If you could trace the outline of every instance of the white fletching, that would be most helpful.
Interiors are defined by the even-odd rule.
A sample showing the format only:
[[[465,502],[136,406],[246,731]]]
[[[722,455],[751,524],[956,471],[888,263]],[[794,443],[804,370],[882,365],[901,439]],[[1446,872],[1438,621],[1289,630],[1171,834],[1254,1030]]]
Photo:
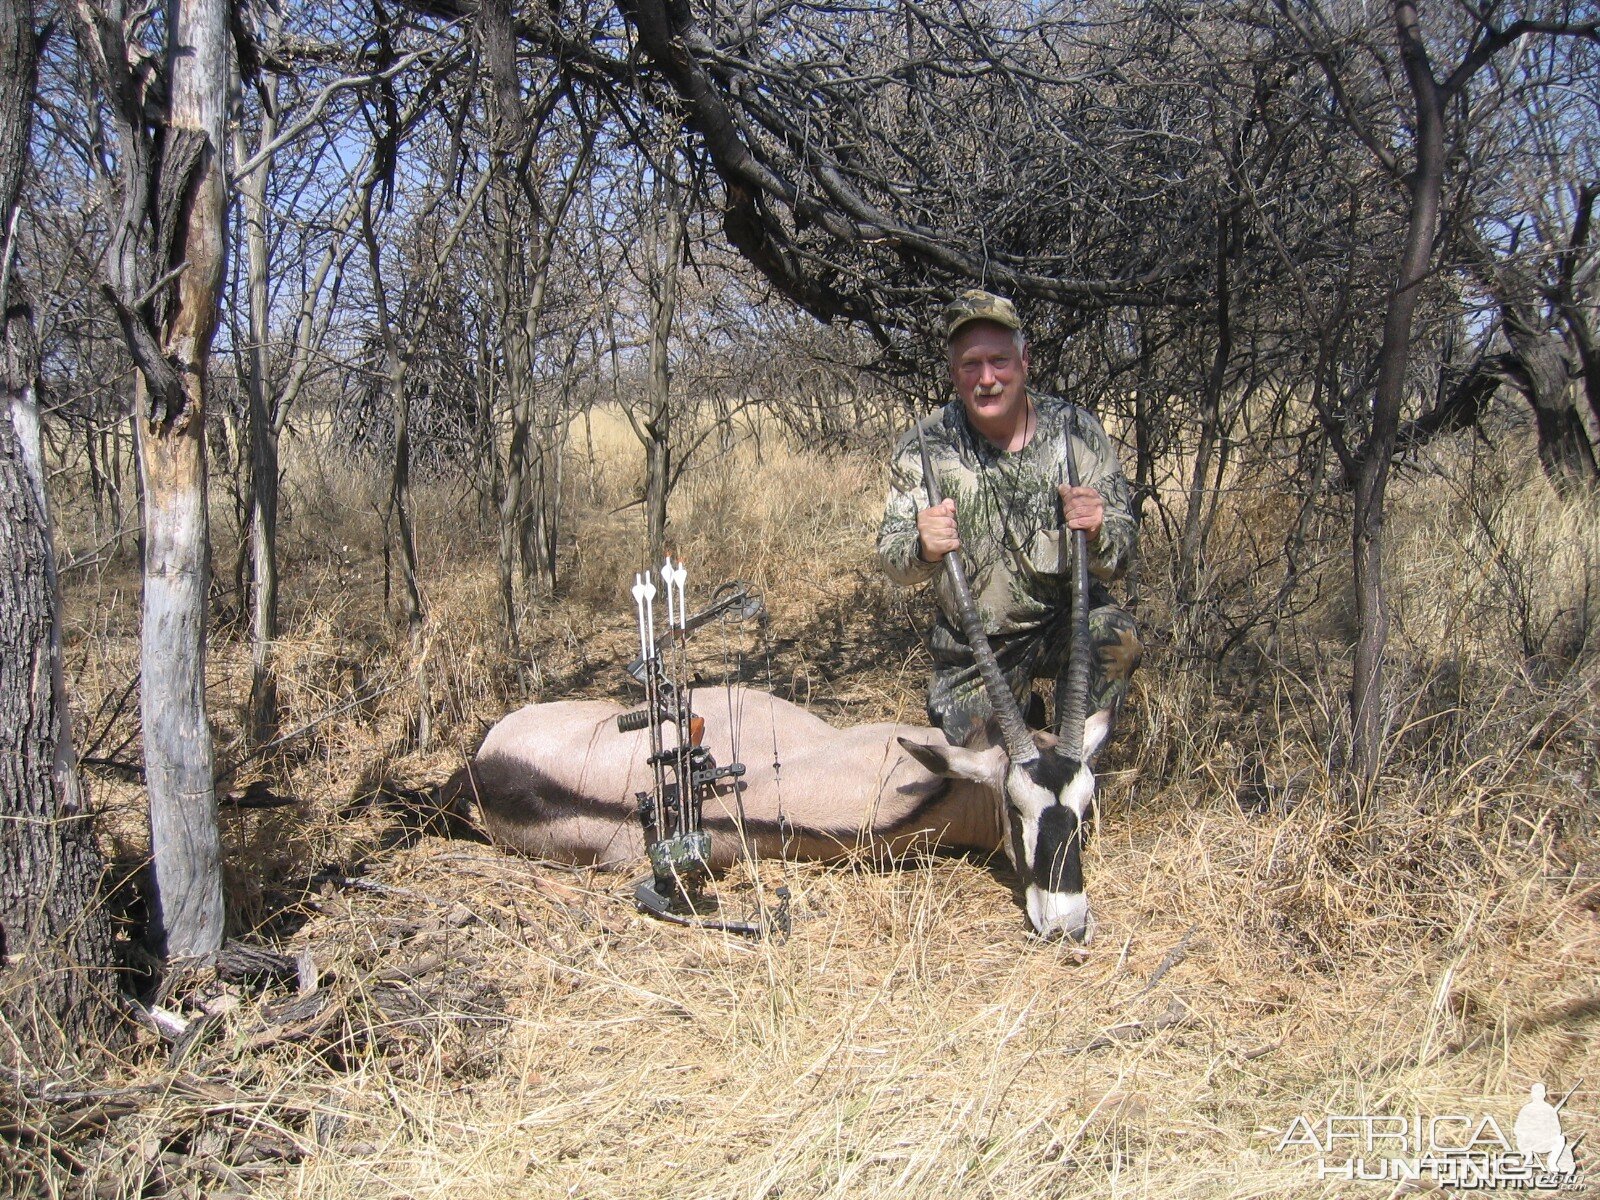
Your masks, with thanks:
[[[643,576],[644,581],[643,588],[645,611],[645,622],[648,635],[648,651],[645,658],[655,658],[656,648],[654,629],[653,601],[658,591],[648,573]]]
[[[631,590],[631,594],[635,600],[641,651],[641,660],[648,660],[650,656],[649,640],[646,629],[645,587],[642,576],[636,573],[635,578],[635,583]]]
[[[677,593],[676,602],[676,628],[683,631],[686,627],[686,605],[684,588],[687,572],[680,560],[675,567],[669,556],[663,569],[663,579],[668,589],[670,602],[671,591],[675,588]]]

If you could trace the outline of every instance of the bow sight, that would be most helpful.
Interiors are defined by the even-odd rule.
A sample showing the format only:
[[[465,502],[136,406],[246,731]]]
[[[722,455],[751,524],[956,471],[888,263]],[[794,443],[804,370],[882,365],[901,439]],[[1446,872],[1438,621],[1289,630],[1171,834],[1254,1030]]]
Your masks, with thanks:
[[[661,591],[649,571],[636,575],[631,592],[636,604],[640,654],[625,670],[645,687],[646,707],[619,715],[616,725],[621,733],[648,729],[653,788],[636,794],[652,876],[637,883],[634,896],[641,909],[671,921],[760,937],[775,930],[788,933],[788,889],[778,889],[779,908],[755,921],[726,921],[704,917],[716,904],[704,893],[711,874],[711,837],[702,822],[704,805],[721,780],[731,780],[736,797],[746,768],[737,760],[720,767],[704,743],[704,720],[692,713],[686,647],[688,634],[716,619],[743,620],[766,616],[762,600],[737,580],[720,586],[708,608],[687,616],[684,586],[688,571],[668,556],[659,571]],[[658,595],[665,600],[667,654],[656,640],[655,601]]]

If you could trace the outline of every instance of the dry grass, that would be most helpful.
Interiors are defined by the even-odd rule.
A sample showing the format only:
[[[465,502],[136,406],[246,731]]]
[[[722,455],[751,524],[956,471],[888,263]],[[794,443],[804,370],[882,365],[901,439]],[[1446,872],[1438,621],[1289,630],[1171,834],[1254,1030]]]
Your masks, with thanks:
[[[148,1035],[102,1081],[138,1099],[102,1136],[61,1135],[78,1168],[35,1154],[13,1177],[98,1195],[406,1196],[793,1197],[1389,1196],[1393,1187],[1321,1181],[1304,1153],[1274,1149],[1296,1114],[1489,1112],[1507,1128],[1531,1081],[1577,1090],[1563,1113],[1594,1181],[1600,1132],[1600,993],[1596,640],[1581,624],[1600,544],[1600,515],[1553,500],[1534,476],[1494,481],[1471,510],[1445,475],[1402,488],[1392,524],[1397,616],[1393,734],[1381,809],[1366,827],[1334,819],[1327,749],[1342,699],[1332,611],[1306,614],[1246,669],[1201,677],[1161,652],[1168,615],[1155,603],[1143,614],[1154,645],[1103,780],[1102,819],[1087,870],[1102,928],[1087,960],[1029,940],[1004,866],[941,857],[887,869],[766,863],[722,883],[733,908],[783,881],[796,896],[793,938],[761,945],[654,924],[631,910],[624,881],[515,860],[488,846],[415,836],[368,796],[443,779],[490,721],[524,697],[616,693],[631,620],[617,597],[639,553],[627,430],[598,420],[593,463],[578,429],[571,475],[579,550],[559,596],[529,610],[530,673],[498,661],[492,547],[470,536],[471,506],[443,485],[421,495],[439,745],[425,756],[406,749],[414,695],[404,686],[324,721],[253,771],[300,802],[293,810],[228,816],[236,910],[316,960],[323,1006],[308,1030],[282,1020],[292,996],[240,997],[178,1061]],[[868,561],[883,487],[875,463],[815,457],[768,440],[685,480],[673,510],[678,548],[702,585],[740,574],[769,595],[776,687],[850,721],[918,713],[924,661],[913,630],[923,603],[879,583]],[[405,638],[382,608],[378,521],[360,481],[301,448],[292,468],[285,724],[307,723],[405,674]],[[132,666],[132,582],[115,568],[75,585],[73,661],[81,705],[90,713]],[[98,781],[112,846],[126,857],[140,852],[137,787]],[[219,736],[230,739],[248,647],[221,637],[214,656]],[[328,863],[360,886],[306,883]],[[1219,525],[1223,555],[1247,521]],[[764,678],[760,645],[739,644]]]

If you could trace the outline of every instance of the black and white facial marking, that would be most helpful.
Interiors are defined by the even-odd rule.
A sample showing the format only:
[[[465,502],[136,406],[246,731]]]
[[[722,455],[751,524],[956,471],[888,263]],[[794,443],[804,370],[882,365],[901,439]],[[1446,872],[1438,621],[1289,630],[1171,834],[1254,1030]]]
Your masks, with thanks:
[[[1030,762],[1009,764],[1005,785],[1007,848],[1014,867],[1024,878],[1026,911],[1035,934],[1042,938],[1060,936],[1085,945],[1092,939],[1094,923],[1084,888],[1082,854],[1093,819],[1095,785],[1092,764],[1109,731],[1112,713],[1102,710],[1085,722],[1081,763],[1051,748]]]
[[[1092,938],[1092,922],[1083,882],[1082,851],[1091,819],[1095,780],[1089,766],[1050,750],[1030,762],[1012,765],[1007,772],[1006,795],[1010,855],[1014,867],[1024,877],[1027,914],[1036,935],[1045,938],[1061,935],[1083,944]]]

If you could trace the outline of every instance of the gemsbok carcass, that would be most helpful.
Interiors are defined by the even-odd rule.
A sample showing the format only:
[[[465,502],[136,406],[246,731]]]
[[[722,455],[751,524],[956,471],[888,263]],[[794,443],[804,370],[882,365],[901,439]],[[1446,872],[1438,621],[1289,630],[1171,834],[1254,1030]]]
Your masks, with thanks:
[[[1112,724],[1110,711],[1085,719],[1088,670],[1087,601],[1074,601],[1075,638],[1054,735],[1031,733],[978,621],[958,563],[965,629],[993,709],[989,745],[952,746],[939,729],[880,723],[838,729],[804,709],[766,693],[737,687],[702,689],[691,697],[692,710],[704,722],[703,741],[718,752],[752,759],[741,777],[721,779],[702,816],[711,837],[710,868],[723,870],[744,855],[832,860],[860,849],[895,854],[916,845],[988,852],[1003,846],[1024,883],[1028,918],[1036,934],[1088,942],[1093,929],[1083,881],[1082,850],[1093,815],[1093,760]],[[635,864],[646,854],[639,797],[651,790],[651,735],[617,720],[626,710],[605,701],[559,701],[526,706],[492,726],[471,763],[450,779],[440,800],[500,843],[536,857],[609,867]]]
[[[1034,932],[1086,942],[1092,931],[1080,857],[1095,794],[1091,762],[1110,724],[1104,712],[1087,721],[1080,754],[1066,754],[1057,738],[1028,732],[1014,698],[1000,723],[1015,726],[999,745],[970,748],[950,745],[938,729],[886,723],[837,728],[796,705],[763,692],[735,687],[697,691],[693,708],[704,720],[706,745],[739,748],[748,765],[736,792],[730,778],[704,810],[704,825],[712,834],[712,868],[724,870],[743,855],[833,860],[861,848],[893,854],[918,846],[989,852],[1003,845],[1026,885],[1026,908]],[[644,857],[645,841],[635,796],[650,787],[650,743],[644,731],[619,732],[616,719],[625,709],[605,701],[559,701],[530,705],[504,718],[490,730],[473,760],[446,785],[446,802],[484,829],[494,841],[535,857],[615,868],[632,867]],[[760,761],[776,746],[777,764]]]

